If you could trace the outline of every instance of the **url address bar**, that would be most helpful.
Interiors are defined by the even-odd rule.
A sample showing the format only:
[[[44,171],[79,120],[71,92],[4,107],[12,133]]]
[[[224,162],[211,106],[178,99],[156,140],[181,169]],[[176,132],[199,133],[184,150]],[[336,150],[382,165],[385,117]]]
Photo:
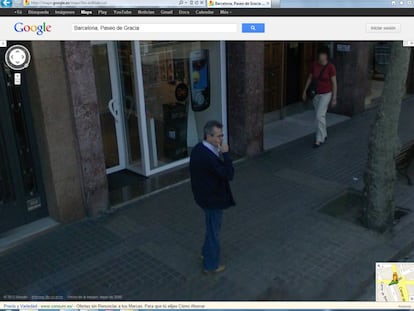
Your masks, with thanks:
[[[123,32],[127,33],[129,32],[152,33],[164,33],[168,32],[177,33],[232,33],[237,32],[237,24],[72,24],[72,32]]]

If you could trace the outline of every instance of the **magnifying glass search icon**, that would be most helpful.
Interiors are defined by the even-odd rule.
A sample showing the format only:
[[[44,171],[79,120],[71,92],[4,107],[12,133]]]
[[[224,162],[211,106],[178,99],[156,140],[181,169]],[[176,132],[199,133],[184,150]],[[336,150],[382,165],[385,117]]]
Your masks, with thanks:
[[[242,23],[241,25],[241,29],[242,33],[254,33],[256,34],[261,33],[265,33],[265,23]]]

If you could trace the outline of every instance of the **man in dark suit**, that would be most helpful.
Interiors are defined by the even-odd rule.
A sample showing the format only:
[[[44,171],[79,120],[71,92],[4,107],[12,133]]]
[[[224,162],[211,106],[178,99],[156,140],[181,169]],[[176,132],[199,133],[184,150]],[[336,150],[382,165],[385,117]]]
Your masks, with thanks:
[[[225,270],[225,266],[220,263],[220,245],[219,236],[222,220],[223,210],[235,204],[231,191],[229,183],[234,177],[234,170],[232,160],[229,155],[229,146],[223,142],[223,125],[217,121],[208,121],[204,128],[204,140],[196,145],[191,152],[190,161],[190,165],[191,185],[195,201],[204,211],[205,215],[206,229],[205,239],[202,251],[203,267],[205,273],[221,272]]]

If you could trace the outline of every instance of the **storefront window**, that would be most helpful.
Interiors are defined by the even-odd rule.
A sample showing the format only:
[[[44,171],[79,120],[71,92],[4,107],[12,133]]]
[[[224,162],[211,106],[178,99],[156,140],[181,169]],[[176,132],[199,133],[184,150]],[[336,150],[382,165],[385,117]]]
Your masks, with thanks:
[[[212,119],[222,120],[223,116],[222,84],[221,55],[222,51],[219,42],[168,42],[142,41],[140,45],[143,79],[143,86],[145,102],[145,110],[149,152],[150,169],[154,169],[188,157],[192,147],[203,138],[202,128],[206,121]]]

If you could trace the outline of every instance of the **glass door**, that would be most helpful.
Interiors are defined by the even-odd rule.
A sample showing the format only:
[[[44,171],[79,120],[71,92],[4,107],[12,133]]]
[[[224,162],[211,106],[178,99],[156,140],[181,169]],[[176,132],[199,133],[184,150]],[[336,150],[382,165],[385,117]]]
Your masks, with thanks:
[[[137,78],[137,74],[135,58],[135,49],[132,43],[128,41],[120,41],[115,43],[116,58],[118,62],[119,91],[121,100],[120,101],[122,108],[122,117],[124,125],[125,152],[126,168],[131,171],[144,175],[146,175],[145,172],[142,159],[142,154],[144,149],[141,137],[140,124],[139,93]]]
[[[92,48],[93,54],[96,86],[99,105],[99,112],[100,118],[106,169],[108,174],[121,170],[125,168],[124,143],[124,125],[121,116],[120,96],[117,78],[117,65],[115,62],[113,47],[111,42],[93,42]]]
[[[139,109],[141,109],[143,141],[147,147],[144,154],[145,158],[145,171],[147,175],[155,174],[186,164],[189,160],[188,156],[195,145],[203,139],[203,126],[209,120],[220,120],[226,129],[226,96],[225,43],[217,41],[141,41],[135,43],[135,53],[138,73],[140,72],[138,84],[141,88],[139,93],[141,96]]]
[[[149,176],[187,163],[191,150],[203,137],[203,127],[206,121],[212,119],[221,120],[226,128],[226,93],[225,42],[204,42],[200,41],[188,42],[156,41],[117,41],[115,42],[92,42],[103,141],[107,173],[129,170],[145,176]]]
[[[99,106],[99,110],[104,151],[106,168],[108,174],[127,169],[137,173],[142,174],[141,149],[136,98],[134,65],[132,55],[132,48],[130,43],[126,42],[93,42],[92,46],[96,84]]]

